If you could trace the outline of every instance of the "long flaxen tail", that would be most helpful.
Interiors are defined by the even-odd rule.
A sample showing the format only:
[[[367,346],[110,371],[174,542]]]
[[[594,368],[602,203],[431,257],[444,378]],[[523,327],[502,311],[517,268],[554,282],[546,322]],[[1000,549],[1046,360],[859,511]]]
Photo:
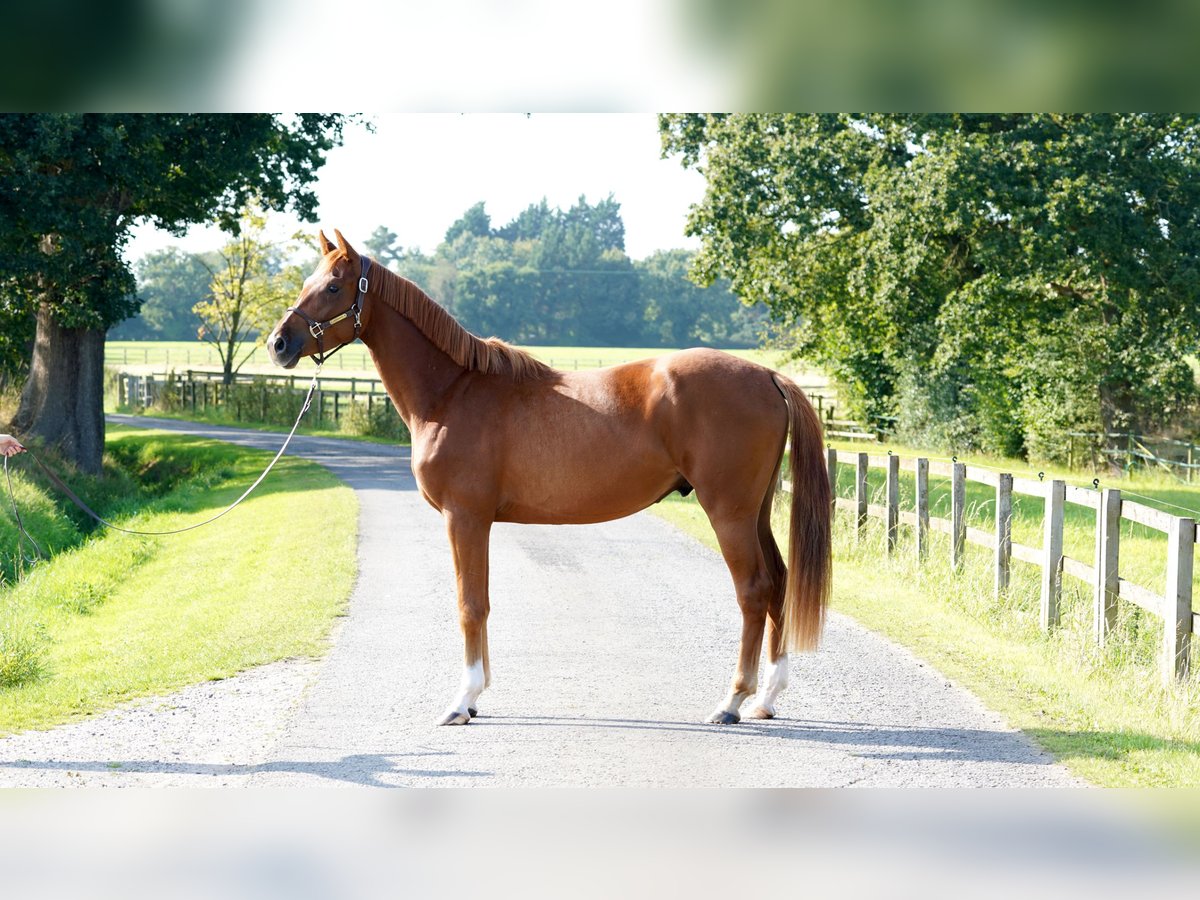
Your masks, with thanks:
[[[819,643],[831,588],[832,554],[831,550],[832,500],[825,455],[823,429],[819,418],[802,390],[786,377],[776,374],[774,378],[787,402],[791,443],[791,502],[789,514],[789,544],[783,618],[783,632],[786,646],[791,650],[812,651]]]

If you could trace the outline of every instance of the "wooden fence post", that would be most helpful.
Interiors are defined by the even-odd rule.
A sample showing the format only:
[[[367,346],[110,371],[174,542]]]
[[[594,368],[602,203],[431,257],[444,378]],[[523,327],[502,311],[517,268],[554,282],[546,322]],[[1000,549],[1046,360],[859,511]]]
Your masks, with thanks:
[[[1053,479],[1049,484],[1044,506],[1044,556],[1042,566],[1042,574],[1040,612],[1041,627],[1044,632],[1058,625],[1061,593],[1061,572],[1063,553],[1063,530],[1065,507],[1065,481]]]
[[[1013,561],[1013,476],[1003,471],[996,483],[996,581],[995,593],[998,597],[1008,589],[1008,579]]]
[[[1195,521],[1189,518],[1172,517],[1168,534],[1168,552],[1165,603],[1163,614],[1164,623],[1162,655],[1162,671],[1164,683],[1169,684],[1188,675],[1192,611],[1192,586],[1195,533]]]
[[[868,454],[864,452],[857,453],[856,470],[856,540],[861,540],[866,526],[868,501],[867,488],[867,477],[869,462]]]
[[[999,473],[996,491],[995,533],[995,567],[994,594],[998,597],[1007,589],[1010,581],[1011,557],[1012,489],[1013,477],[1010,473]]]
[[[886,516],[887,552],[889,556],[894,552],[898,536],[899,514],[899,457],[895,455],[889,455],[887,459],[886,492]]]
[[[954,462],[952,470],[951,553],[952,566],[957,569],[962,565],[965,547],[966,528],[965,517],[965,464]]]
[[[826,452],[828,480],[830,485],[831,497],[834,498],[834,505],[836,508],[837,484],[837,450],[832,448],[827,448]]]
[[[1094,623],[1095,635],[1098,645],[1104,647],[1108,634],[1115,624],[1118,594],[1119,550],[1121,507],[1121,490],[1106,489],[1102,491],[1096,521],[1095,558],[1096,580],[1094,598]]]
[[[916,547],[918,562],[923,561],[928,554],[929,534],[928,481],[928,458],[917,458],[915,471],[916,491],[915,511],[916,515]]]

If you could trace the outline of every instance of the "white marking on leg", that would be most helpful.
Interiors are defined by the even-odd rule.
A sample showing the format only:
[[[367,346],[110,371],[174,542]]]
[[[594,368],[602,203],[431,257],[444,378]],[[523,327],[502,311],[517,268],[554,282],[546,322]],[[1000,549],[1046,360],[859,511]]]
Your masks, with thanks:
[[[789,666],[789,656],[785,653],[774,662],[768,661],[766,669],[766,683],[762,695],[757,703],[757,708],[772,718],[776,713],[775,706],[778,696],[788,686]]]
[[[775,701],[787,686],[787,655],[786,653],[773,662],[767,662],[767,689],[762,692],[762,706],[774,714],[775,710]]]
[[[469,717],[468,709],[474,707],[476,700],[485,687],[485,681],[482,660],[478,660],[470,665],[464,667],[459,694],[457,698],[448,709],[446,715],[449,716],[456,713],[465,717]]]

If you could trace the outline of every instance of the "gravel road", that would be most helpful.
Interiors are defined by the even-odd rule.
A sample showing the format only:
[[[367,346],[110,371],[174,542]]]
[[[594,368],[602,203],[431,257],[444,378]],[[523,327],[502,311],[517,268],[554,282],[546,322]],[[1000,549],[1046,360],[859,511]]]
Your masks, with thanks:
[[[439,728],[434,724],[457,687],[462,664],[450,556],[442,520],[416,492],[406,448],[297,436],[292,451],[327,466],[357,492],[360,503],[359,573],[347,616],[337,624],[329,653],[321,660],[287,660],[103,713],[74,724],[0,739],[0,785],[751,786],[1073,786],[1078,781],[981,703],[906,651],[834,613],[819,653],[793,657],[791,681],[775,720],[720,727],[701,724],[728,686],[736,656],[740,620],[727,571],[718,555],[649,513],[597,526],[495,526],[492,543],[492,613],[489,626],[494,685],[481,697],[480,716],[467,727]],[[276,450],[282,436],[156,419],[111,419]]]

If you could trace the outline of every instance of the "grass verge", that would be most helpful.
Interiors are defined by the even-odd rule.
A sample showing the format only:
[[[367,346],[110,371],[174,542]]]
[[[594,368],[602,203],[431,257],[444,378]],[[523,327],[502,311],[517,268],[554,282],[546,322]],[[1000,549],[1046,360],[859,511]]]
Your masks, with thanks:
[[[918,568],[911,537],[903,533],[895,556],[887,557],[882,526],[873,520],[864,541],[857,542],[846,516],[836,518],[833,607],[904,646],[971,691],[1055,755],[1074,773],[1101,786],[1200,786],[1200,683],[1195,679],[1165,690],[1160,684],[1154,660],[1155,643],[1146,636],[1152,629],[1136,609],[1123,610],[1115,641],[1103,652],[1095,647],[1090,634],[1090,593],[1081,585],[1064,582],[1063,627],[1047,636],[1038,629],[1039,582],[1037,570],[1014,561],[1012,585],[1001,602],[993,599],[990,555],[972,546],[962,572],[950,572],[948,539],[937,533],[929,562]],[[716,550],[715,538],[699,503],[672,495],[652,510]],[[787,541],[780,503],[774,526],[781,546]]]
[[[354,578],[358,504],[352,491],[318,465],[285,456],[251,498],[216,524],[180,535],[148,537],[79,529],[75,540],[64,525],[52,557],[0,588],[0,733],[50,726],[102,710],[134,697],[164,693],[189,684],[224,678],[244,669],[283,658],[321,653],[335,617],[342,612]],[[232,502],[269,461],[271,453],[142,429],[110,427],[107,449],[114,468],[127,473],[136,490],[100,503],[100,511],[127,527],[151,530],[176,529],[205,519]],[[22,491],[37,494],[37,485],[22,478]],[[54,500],[47,496],[42,501],[52,512]]]

